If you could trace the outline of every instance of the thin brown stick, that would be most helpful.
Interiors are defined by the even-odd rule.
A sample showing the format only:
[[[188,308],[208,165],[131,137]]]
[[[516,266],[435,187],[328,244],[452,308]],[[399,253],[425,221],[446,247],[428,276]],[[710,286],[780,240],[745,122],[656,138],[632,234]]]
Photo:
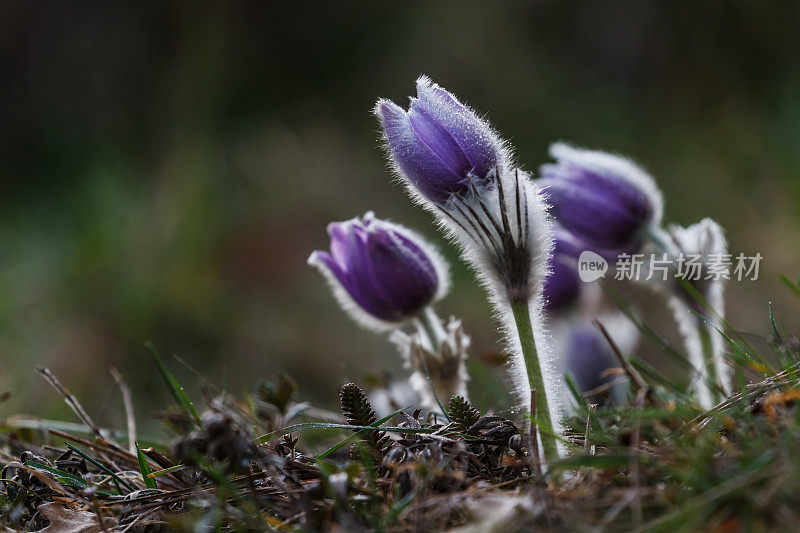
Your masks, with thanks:
[[[100,429],[91,418],[74,395],[67,390],[53,373],[47,367],[37,366],[36,369],[57,392],[63,396],[65,402],[82,422],[98,437],[105,440],[105,438]]]
[[[102,453],[106,453],[114,456],[132,465],[138,466],[138,458],[123,449],[119,449],[111,448],[105,440],[101,440],[102,444],[100,444],[53,429],[49,429],[48,433],[66,440],[77,443],[94,450]]]
[[[600,331],[610,346],[614,354],[627,374],[637,389],[642,390],[646,390],[649,388],[644,380],[638,372],[630,365],[621,351],[602,323],[598,320],[594,320],[593,323]]]
[[[746,385],[746,390],[747,394],[775,389],[779,387],[778,381],[782,382],[787,386],[792,386],[792,382],[783,382],[790,374],[790,373],[800,368],[800,362],[791,366],[791,368],[782,371],[759,382]],[[691,429],[697,427],[701,427],[710,420],[713,413],[721,411],[726,408],[743,399],[742,393],[738,392],[707,411],[689,421],[687,427]]]
[[[137,434],[134,410],[130,388],[129,388],[118,370],[112,366],[109,371],[120,389],[126,414],[128,438],[129,445],[128,450],[132,455],[136,455],[136,448],[135,446]]]

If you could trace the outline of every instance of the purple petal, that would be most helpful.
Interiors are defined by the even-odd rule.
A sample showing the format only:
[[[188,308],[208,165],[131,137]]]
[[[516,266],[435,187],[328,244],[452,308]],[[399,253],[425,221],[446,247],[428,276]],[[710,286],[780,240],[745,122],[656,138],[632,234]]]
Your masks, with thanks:
[[[348,244],[348,261],[346,266],[351,297],[369,313],[383,320],[390,321],[395,321],[401,318],[391,300],[386,294],[378,276],[375,271],[369,248],[369,233],[358,225],[353,225]]]
[[[330,237],[330,246],[331,254],[336,261],[344,265],[347,260],[347,245],[348,239],[347,222],[336,222],[328,224],[327,231]]]
[[[455,173],[461,176],[466,176],[471,169],[471,165],[458,145],[446,130],[436,122],[428,111],[412,104],[409,109],[408,115],[411,126],[416,135]]]
[[[631,243],[639,237],[647,221],[632,209],[617,192],[603,187],[587,186],[576,180],[545,177],[536,181],[544,189],[551,207],[551,212],[561,225],[570,231],[592,242],[594,246],[611,249],[629,247]]]
[[[436,203],[445,203],[452,193],[466,191],[465,177],[458,174],[435,153],[428,146],[413,130],[407,112],[392,102],[382,99],[376,109],[376,114],[381,121],[391,156],[405,177],[407,177],[423,196]]]
[[[500,147],[495,135],[488,124],[477,115],[459,102],[452,94],[423,77],[417,80],[417,88],[418,98],[412,101],[410,109],[424,112],[440,125],[443,129],[447,131],[471,165],[474,173],[479,179],[483,178],[498,165]]]
[[[385,231],[371,232],[367,244],[373,275],[374,288],[393,308],[400,318],[418,313],[423,308],[433,300],[437,289],[437,279],[431,263],[420,261],[418,256],[390,233]]]

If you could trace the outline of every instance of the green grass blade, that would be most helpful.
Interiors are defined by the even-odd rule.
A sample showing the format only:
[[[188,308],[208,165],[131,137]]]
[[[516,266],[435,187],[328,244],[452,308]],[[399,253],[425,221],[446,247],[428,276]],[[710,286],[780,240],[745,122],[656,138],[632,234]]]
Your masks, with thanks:
[[[358,439],[358,438],[369,430],[360,430],[342,441],[332,446],[317,456],[316,455],[315,461],[319,461],[346,445],[351,443]],[[370,426],[377,428],[404,410],[403,408],[382,418]]]
[[[374,430],[375,426],[367,426],[340,424],[330,423],[312,422],[292,425],[279,430],[256,437],[256,441],[262,444],[271,440],[293,432],[309,429],[327,429],[366,430]],[[417,434],[428,434],[436,432],[431,428],[390,427],[380,427],[381,430],[400,433]]]
[[[595,468],[606,468],[625,467],[631,464],[631,455],[575,455],[558,461],[551,468],[556,469]]]
[[[661,349],[667,353],[679,364],[685,369],[690,370],[694,368],[685,355],[674,348],[660,335],[648,325],[646,321],[642,319],[629,303],[625,300],[621,294],[605,282],[602,286],[604,290],[611,298],[617,307],[637,328],[643,336],[649,339]]]
[[[574,399],[580,408],[584,409],[588,409],[588,405],[586,400],[580,390],[580,388],[571,374],[567,373],[564,375],[564,379],[568,388]]]
[[[634,356],[629,356],[629,362],[632,367],[643,375],[664,386],[676,393],[685,396],[686,392],[682,386],[668,378],[644,360]]]
[[[150,489],[157,489],[158,487],[156,481],[152,476],[152,472],[147,460],[147,458],[141,450],[138,441],[135,445],[141,474],[146,487]]]
[[[170,474],[174,472],[181,471],[187,467],[184,465],[176,465],[171,467],[151,472],[148,476],[150,478],[154,478]]]
[[[194,418],[198,426],[202,427],[202,423],[200,417],[193,404],[186,394],[183,388],[169,371],[152,343],[148,341],[145,344],[174,399],[179,406],[189,415]]]
[[[73,445],[69,443],[65,443],[67,448],[78,454],[91,463],[105,472],[110,475],[117,485],[118,492],[121,492],[119,485],[123,486],[131,492],[137,489],[122,479],[115,473],[107,467],[95,459]]]
[[[762,371],[766,376],[771,373],[775,373],[770,364],[739,335],[736,337],[742,344],[735,340],[710,320],[704,316],[692,310],[694,315],[718,332],[741,356],[753,363],[762,367]],[[727,330],[733,331],[731,327],[723,323]]]
[[[55,476],[56,481],[76,488],[85,489],[89,487],[89,483],[84,479],[80,477],[35,461],[30,460],[25,462],[25,466],[39,470],[44,470]]]
[[[800,299],[800,286],[794,283],[790,280],[784,275],[780,275],[779,278],[781,282],[785,285]]]

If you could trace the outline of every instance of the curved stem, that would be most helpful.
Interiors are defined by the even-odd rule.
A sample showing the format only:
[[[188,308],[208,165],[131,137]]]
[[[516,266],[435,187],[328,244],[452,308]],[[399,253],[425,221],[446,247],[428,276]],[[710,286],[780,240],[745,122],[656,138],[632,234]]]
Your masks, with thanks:
[[[429,345],[425,346],[438,358],[441,359],[441,347],[445,337],[446,333],[443,328],[440,320],[431,307],[427,307],[414,319],[414,323],[422,338],[427,340]]]
[[[708,327],[699,320],[697,326],[698,331],[698,335],[703,356],[705,385],[708,390],[712,405],[717,405],[722,401],[718,371],[714,351],[714,347]]]
[[[414,320],[414,324],[418,330],[421,340],[427,340],[428,344],[419,355],[423,365],[428,383],[435,401],[444,416],[449,421],[450,420],[446,410],[439,399],[433,379],[426,360],[425,349],[428,349],[440,363],[442,359],[441,350],[446,334],[440,320],[431,307],[426,307]]]
[[[535,396],[535,411],[532,422],[539,431],[540,441],[542,445],[545,460],[548,464],[559,458],[555,434],[554,433],[541,365],[536,347],[528,301],[511,303],[511,307],[519,337],[521,348],[530,386]]]

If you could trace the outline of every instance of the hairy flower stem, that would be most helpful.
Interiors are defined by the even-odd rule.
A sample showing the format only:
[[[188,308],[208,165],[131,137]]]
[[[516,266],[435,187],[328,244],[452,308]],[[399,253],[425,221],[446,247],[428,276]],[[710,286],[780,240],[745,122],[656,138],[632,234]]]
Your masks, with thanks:
[[[428,348],[437,358],[441,359],[441,348],[443,340],[445,336],[440,320],[431,307],[427,307],[415,317],[414,324],[423,339],[427,339],[429,344]]]
[[[552,425],[548,400],[545,389],[545,385],[532,327],[529,303],[525,301],[512,303],[511,307],[519,337],[521,348],[531,390],[535,392],[535,411],[532,415],[532,422],[539,431],[540,441],[542,445],[545,460],[548,464],[559,459],[557,444]]]
[[[711,401],[712,406],[719,404],[722,400],[720,388],[720,384],[718,371],[716,363],[713,344],[708,326],[702,323],[698,323],[698,334],[703,356],[705,368],[703,374],[704,381],[703,386],[707,387],[708,395]]]
[[[414,324],[418,331],[421,339],[423,342],[427,339],[428,343],[427,347],[437,360],[442,361],[442,344],[445,337],[445,333],[440,320],[431,307],[429,306],[415,317]],[[427,380],[434,398],[442,413],[448,421],[449,417],[437,393],[424,353],[420,354],[424,367]]]

